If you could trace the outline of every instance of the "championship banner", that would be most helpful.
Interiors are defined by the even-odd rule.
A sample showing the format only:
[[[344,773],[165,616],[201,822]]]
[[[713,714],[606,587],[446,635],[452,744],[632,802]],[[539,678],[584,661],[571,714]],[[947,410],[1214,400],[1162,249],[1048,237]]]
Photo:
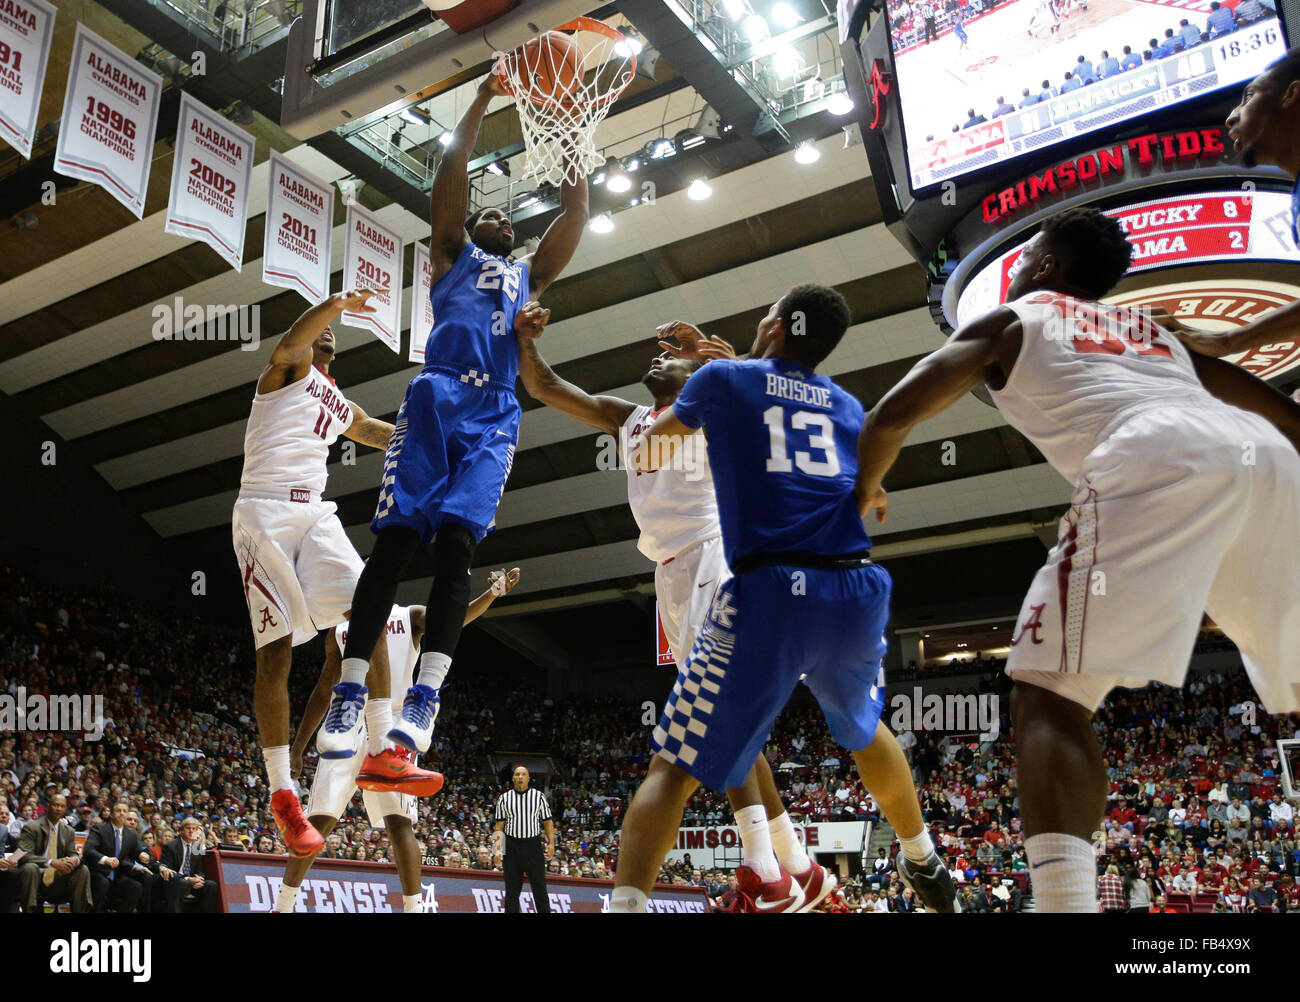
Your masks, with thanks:
[[[99,184],[138,217],[142,219],[152,159],[162,79],[79,23],[72,53],[54,167],[64,175]]]
[[[433,325],[434,319],[431,299],[432,279],[432,267],[430,250],[421,242],[417,241],[414,248],[413,271],[413,298],[411,307],[410,326],[411,339],[408,357],[409,361],[423,364],[425,357],[425,346]]]
[[[398,872],[393,864],[318,858],[300,888],[296,911],[320,913],[373,913],[402,911],[403,899]],[[205,876],[218,882],[223,911],[230,913],[270,912],[275,906],[288,857],[214,850],[204,853]],[[504,913],[505,875],[498,871],[463,870],[424,866],[421,871],[421,887],[425,912]],[[608,912],[613,881],[571,878],[547,875],[547,897],[553,914]],[[647,912],[706,913],[710,909],[703,887],[656,884],[648,901]],[[536,912],[532,893],[525,890],[520,897],[521,912]]]
[[[660,667],[666,666],[677,667],[662,621],[657,602],[656,603],[656,665]]]
[[[237,271],[241,271],[248,199],[255,143],[250,135],[186,93],[182,93],[165,232],[200,239],[208,244]]]
[[[395,353],[400,353],[400,310],[402,282],[402,236],[382,223],[372,214],[352,203],[347,210],[343,290],[370,288],[378,293],[368,303],[376,309],[374,314],[342,313],[342,322],[350,326],[369,329]]]
[[[44,0],[10,0],[0,3],[0,95],[0,135],[26,159],[30,159],[33,140],[38,126],[37,119],[52,37],[56,9]]]
[[[270,153],[270,181],[263,254],[263,282],[269,285],[292,289],[300,293],[312,304],[319,302],[328,297],[331,259],[333,222],[333,189],[300,169],[274,151]]]

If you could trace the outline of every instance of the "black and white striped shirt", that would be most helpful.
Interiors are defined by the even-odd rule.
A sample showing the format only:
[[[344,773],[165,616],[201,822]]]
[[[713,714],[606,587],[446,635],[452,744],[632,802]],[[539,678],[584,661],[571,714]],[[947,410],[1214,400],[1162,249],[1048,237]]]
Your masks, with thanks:
[[[513,838],[537,838],[541,832],[541,823],[552,819],[551,810],[544,794],[532,787],[521,793],[512,787],[498,798],[495,808],[495,822],[505,822],[505,834]]]

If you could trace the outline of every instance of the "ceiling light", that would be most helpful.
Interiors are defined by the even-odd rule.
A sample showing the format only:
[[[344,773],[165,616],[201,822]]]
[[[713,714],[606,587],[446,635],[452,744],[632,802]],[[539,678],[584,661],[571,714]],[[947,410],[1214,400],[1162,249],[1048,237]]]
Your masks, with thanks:
[[[411,106],[402,110],[401,117],[412,124],[421,125],[429,125],[431,122],[431,117],[419,108],[415,106]]]
[[[804,61],[803,56],[793,46],[783,45],[772,54],[772,64],[779,77],[792,77],[797,76]]]
[[[628,191],[632,186],[632,180],[624,173],[621,172],[611,173],[606,182],[606,189],[617,194]]]
[[[733,22],[739,21],[746,11],[746,5],[744,0],[722,0],[723,6],[728,16]]]
[[[488,164],[486,170],[498,176],[502,176],[506,173],[505,171],[499,162],[493,162]]]
[[[616,43],[614,50],[615,54],[625,59],[633,55],[639,55],[643,49],[642,41],[630,34],[625,37],[623,41]]]
[[[632,206],[637,206],[640,202],[639,198],[635,197],[630,200],[629,205]]]
[[[683,129],[675,135],[674,140],[679,152],[684,152],[698,147],[704,145],[706,140],[703,136],[691,129]]]
[[[635,172],[640,168],[642,161],[640,156],[635,154],[624,160],[623,165],[625,170],[630,173]]]
[[[606,171],[601,171],[592,178],[591,184],[596,185],[602,185],[606,179]]]
[[[751,14],[743,21],[743,29],[744,33],[751,43],[757,44],[769,38],[771,34],[770,28],[767,22],[761,15]]]
[[[649,160],[663,160],[676,155],[677,150],[673,141],[663,137],[647,142],[644,152]]]
[[[820,157],[820,152],[814,144],[810,141],[804,141],[797,146],[795,152],[795,158],[798,163],[803,164],[810,164],[816,162]]]
[[[445,131],[438,137],[438,141],[441,146],[446,147],[451,141],[454,135],[449,131]]]
[[[588,226],[591,231],[598,234],[606,234],[612,232],[614,228],[614,224],[611,216],[607,213],[603,213],[592,218],[589,222]]]
[[[703,178],[696,178],[690,185],[687,191],[688,197],[698,201],[706,199],[712,195],[712,187]]]
[[[786,3],[781,2],[772,7],[771,15],[774,22],[783,29],[793,28],[804,20],[795,10]]]
[[[832,114],[838,116],[842,116],[851,112],[855,106],[853,101],[846,92],[840,91],[833,94],[828,98],[826,108]]]

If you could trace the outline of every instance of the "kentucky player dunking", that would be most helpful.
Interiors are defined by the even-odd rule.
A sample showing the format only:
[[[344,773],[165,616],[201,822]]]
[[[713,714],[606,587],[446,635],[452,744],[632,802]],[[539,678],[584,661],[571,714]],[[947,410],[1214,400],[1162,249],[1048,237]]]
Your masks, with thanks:
[[[469,186],[467,164],[490,100],[505,93],[496,75],[490,73],[454,130],[434,178],[431,205],[434,324],[426,344],[424,369],[409,384],[386,455],[377,508],[371,526],[378,538],[357,586],[342,668],[343,686],[351,686],[353,705],[363,702],[367,659],[384,629],[400,576],[413,555],[432,540],[433,575],[418,674],[389,737],[406,748],[424,753],[429,745],[438,708],[438,691],[449,669],[469,600],[469,570],[477,545],[491,529],[513,460],[521,411],[513,390],[519,361],[513,323],[523,304],[540,296],[572,258],[588,218],[586,178],[561,186],[561,210],[531,257],[511,262],[514,234],[508,215],[497,209],[480,210],[467,219]]]
[[[336,294],[305,312],[279,340],[259,380],[246,430],[241,488],[232,515],[233,541],[248,606],[256,651],[254,709],[268,774],[274,817],[292,855],[310,855],[320,850],[321,836],[306,820],[291,784],[288,681],[294,647],[342,621],[362,565],[337,516],[335,503],[320,500],[327,481],[328,449],[340,434],[365,445],[383,449],[394,426],[371,417],[343,396],[328,372],[336,352],[331,323],[345,311],[369,312],[370,289]],[[375,665],[375,683],[386,690],[388,666],[381,650]]]

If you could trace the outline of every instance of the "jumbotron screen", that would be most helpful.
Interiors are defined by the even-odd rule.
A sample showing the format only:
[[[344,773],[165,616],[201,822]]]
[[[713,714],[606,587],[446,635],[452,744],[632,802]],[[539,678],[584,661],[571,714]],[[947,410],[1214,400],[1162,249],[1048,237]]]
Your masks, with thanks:
[[[1059,144],[1253,78],[1286,50],[1287,42],[1276,12],[1258,0],[1076,0],[946,0],[887,0],[890,34],[912,192]]]

